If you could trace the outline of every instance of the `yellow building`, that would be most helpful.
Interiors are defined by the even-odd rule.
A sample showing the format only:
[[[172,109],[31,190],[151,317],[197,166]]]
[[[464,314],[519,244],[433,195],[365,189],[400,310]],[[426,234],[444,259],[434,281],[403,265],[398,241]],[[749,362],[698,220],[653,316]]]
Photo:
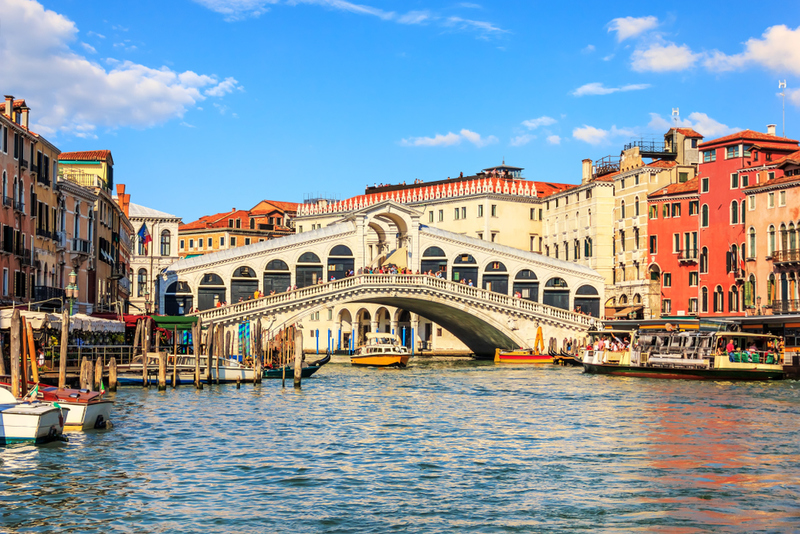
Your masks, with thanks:
[[[34,191],[32,198],[32,215],[36,217],[33,259],[36,276],[33,300],[40,302],[53,300],[47,304],[56,307],[61,304],[54,300],[63,297],[63,287],[57,251],[58,240],[57,229],[58,195],[56,184],[56,178],[58,174],[58,158],[60,150],[38,134],[33,134],[36,138],[36,153],[31,166],[32,187]]]

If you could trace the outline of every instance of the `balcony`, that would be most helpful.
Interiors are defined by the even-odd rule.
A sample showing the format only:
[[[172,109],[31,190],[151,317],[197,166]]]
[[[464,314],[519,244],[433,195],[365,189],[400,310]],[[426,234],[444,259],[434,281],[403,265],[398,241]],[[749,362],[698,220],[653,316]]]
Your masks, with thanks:
[[[24,248],[20,250],[21,253],[17,255],[21,256],[21,262],[23,266],[29,266],[33,265],[31,249]]]
[[[24,212],[24,205],[22,201],[18,199],[13,199],[13,207],[15,211]]]
[[[69,181],[85,187],[98,187],[107,190],[109,189],[106,181],[102,177],[98,175],[80,172],[63,172],[63,170],[59,170],[59,179]]]
[[[34,286],[34,300],[39,302],[54,299],[52,300],[64,298],[65,294],[64,289],[60,288],[45,286]]]
[[[774,264],[785,264],[800,263],[800,249],[791,249],[787,250],[782,250],[773,252],[771,258]]]
[[[678,155],[675,149],[667,144],[664,140],[638,139],[624,145],[624,150],[628,150],[638,146],[641,157],[656,158],[673,159]]]
[[[773,314],[791,314],[800,313],[800,300],[796,299],[792,299],[790,300],[774,300],[772,304],[772,310]]]
[[[3,203],[4,207],[11,207],[13,204],[13,200],[11,197],[5,196],[3,198]]]
[[[57,244],[57,248],[60,250],[64,250],[67,246],[67,242],[66,233],[62,231],[58,232],[55,232],[55,240]]]
[[[38,228],[36,230],[36,234],[37,236],[49,239],[54,239],[54,237],[53,233],[47,230]]]
[[[28,168],[28,161],[23,158],[20,158],[20,167],[23,168]]]
[[[678,259],[679,263],[687,263],[685,264],[693,263],[697,263],[698,255],[698,251],[695,247],[694,249],[690,249],[680,250],[678,253]]]
[[[34,173],[38,175],[39,171],[39,166],[36,164],[31,164],[31,173]]]
[[[72,243],[72,251],[77,253],[86,254],[88,255],[90,252],[90,245],[89,241],[84,239],[78,238],[73,238]]]

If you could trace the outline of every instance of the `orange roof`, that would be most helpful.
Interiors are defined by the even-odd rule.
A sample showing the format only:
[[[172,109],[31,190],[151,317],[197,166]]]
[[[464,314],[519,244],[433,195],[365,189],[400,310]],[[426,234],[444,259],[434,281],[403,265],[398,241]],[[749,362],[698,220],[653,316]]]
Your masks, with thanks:
[[[649,198],[659,197],[692,193],[697,193],[699,189],[699,177],[694,177],[685,182],[680,182],[671,184],[654,192],[649,195]]]
[[[565,184],[533,181],[530,183],[534,184],[538,196],[544,197],[559,193],[578,186],[575,184]]]
[[[676,167],[678,163],[673,160],[655,160],[645,165],[645,167],[668,168]]]
[[[778,146],[772,148],[788,148],[784,145],[791,144],[797,145],[799,141],[791,139],[784,138],[769,134],[746,129],[726,136],[708,141],[699,145],[699,149],[727,143],[731,141],[739,140],[746,141],[765,141],[773,143],[778,143]]]
[[[796,182],[800,182],[800,175],[796,175],[792,176],[783,176],[771,179],[761,183],[752,185],[743,189],[746,191],[773,186],[773,185],[790,184]]]
[[[590,181],[599,182],[613,182],[615,177],[620,174],[620,171],[616,171],[611,173],[602,175],[602,176],[594,178]]]
[[[24,99],[18,99],[13,101],[13,103],[12,107],[15,109],[23,107],[27,107],[27,105]],[[4,100],[0,102],[0,112],[5,112],[5,102]]]
[[[690,128],[676,128],[675,130],[686,137],[693,138],[701,138],[701,140],[704,136],[694,130]]]
[[[266,213],[278,210],[285,212],[296,213],[298,208],[298,203],[279,201],[263,200],[250,210],[250,214],[254,215]]]
[[[227,218],[240,218],[244,219],[248,218],[249,214],[248,210],[236,210],[227,212],[214,214],[200,217],[199,219],[179,226],[179,231],[198,229],[215,228],[228,228]]]
[[[772,162],[775,166],[781,167],[787,165],[800,165],[800,149],[790,154],[784,156]]]
[[[91,151],[64,152],[59,155],[59,161],[106,161],[111,160],[110,162],[113,166],[113,159],[110,150],[95,150]]]

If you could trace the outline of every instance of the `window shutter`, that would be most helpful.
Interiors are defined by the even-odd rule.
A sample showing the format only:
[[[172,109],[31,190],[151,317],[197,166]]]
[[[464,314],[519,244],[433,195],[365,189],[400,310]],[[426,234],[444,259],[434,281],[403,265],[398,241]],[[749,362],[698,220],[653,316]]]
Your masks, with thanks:
[[[726,251],[726,263],[727,271],[729,274],[732,270],[731,265],[732,267],[732,256],[730,251]]]

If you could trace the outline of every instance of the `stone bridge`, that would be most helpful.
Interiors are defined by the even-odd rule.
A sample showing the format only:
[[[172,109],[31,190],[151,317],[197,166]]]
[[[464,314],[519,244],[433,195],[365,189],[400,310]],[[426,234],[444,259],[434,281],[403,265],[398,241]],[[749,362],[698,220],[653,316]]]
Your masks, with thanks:
[[[419,210],[388,201],[353,212],[335,224],[294,235],[178,261],[163,273],[159,286],[160,308],[170,314],[184,314],[197,307],[205,325],[211,321],[228,325],[260,319],[266,331],[275,331],[285,324],[300,322],[318,344],[327,329],[327,339],[320,346],[344,349],[359,344],[367,331],[403,331],[407,346],[435,350],[461,349],[480,355],[493,354],[495,347],[510,348],[532,346],[538,326],[542,326],[546,341],[580,337],[597,319],[603,297],[604,279],[593,270],[580,265],[422,225]],[[438,277],[431,274],[360,274],[389,264],[417,273],[440,273]],[[254,298],[256,291],[267,296]]]

